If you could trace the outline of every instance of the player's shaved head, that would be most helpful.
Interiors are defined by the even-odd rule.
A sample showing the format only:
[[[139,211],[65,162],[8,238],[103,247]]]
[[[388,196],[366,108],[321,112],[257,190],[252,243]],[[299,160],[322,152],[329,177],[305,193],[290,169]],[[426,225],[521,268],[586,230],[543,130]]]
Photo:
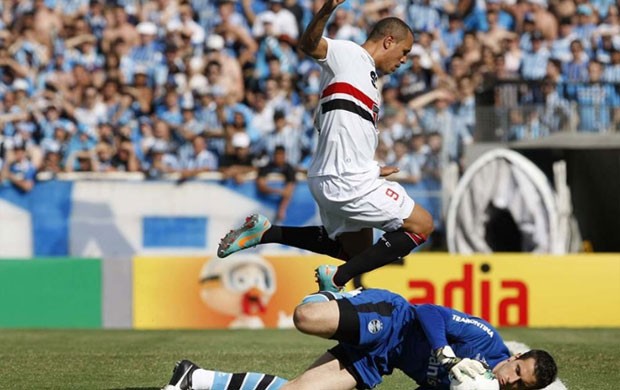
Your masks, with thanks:
[[[369,34],[368,40],[375,41],[379,41],[388,36],[392,36],[397,41],[401,41],[407,39],[408,36],[413,36],[413,32],[407,24],[400,19],[395,17],[387,17],[376,23]]]

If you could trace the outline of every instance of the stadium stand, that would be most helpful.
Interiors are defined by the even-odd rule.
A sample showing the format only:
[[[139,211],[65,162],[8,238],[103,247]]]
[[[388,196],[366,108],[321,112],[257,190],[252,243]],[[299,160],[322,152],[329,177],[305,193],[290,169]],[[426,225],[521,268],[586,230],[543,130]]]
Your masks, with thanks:
[[[144,178],[199,177],[201,173],[221,171],[225,177],[256,171],[268,163],[277,145],[285,146],[288,162],[302,175],[311,158],[317,135],[313,127],[313,111],[318,103],[318,66],[295,49],[298,36],[322,2],[285,0],[151,1],[127,0],[28,0],[0,4],[0,179],[27,192],[37,180],[52,179],[68,173],[90,172],[100,174],[119,172],[142,173]],[[454,161],[464,168],[464,151],[471,143],[529,141],[560,134],[589,133],[612,134],[620,130],[620,23],[616,1],[506,0],[473,1],[400,0],[350,1],[343,3],[325,29],[329,37],[363,42],[367,28],[380,18],[393,14],[408,22],[416,36],[409,63],[390,76],[382,76],[384,106],[378,123],[382,134],[376,158],[383,164],[401,166],[399,180],[436,191],[443,167]]]

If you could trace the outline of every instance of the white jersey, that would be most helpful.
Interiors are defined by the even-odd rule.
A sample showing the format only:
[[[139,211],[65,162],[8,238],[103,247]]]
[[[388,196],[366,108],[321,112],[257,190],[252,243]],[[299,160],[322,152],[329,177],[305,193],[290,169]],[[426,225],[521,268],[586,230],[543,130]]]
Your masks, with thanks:
[[[317,150],[308,172],[308,177],[330,176],[342,184],[339,189],[345,193],[331,195],[335,199],[351,198],[369,192],[378,186],[379,166],[374,157],[378,142],[378,131],[376,125],[380,102],[380,93],[376,86],[377,76],[374,60],[366,50],[354,42],[324,38],[328,42],[327,57],[318,61],[322,68],[321,77],[321,96],[315,119],[315,125],[319,133]]]

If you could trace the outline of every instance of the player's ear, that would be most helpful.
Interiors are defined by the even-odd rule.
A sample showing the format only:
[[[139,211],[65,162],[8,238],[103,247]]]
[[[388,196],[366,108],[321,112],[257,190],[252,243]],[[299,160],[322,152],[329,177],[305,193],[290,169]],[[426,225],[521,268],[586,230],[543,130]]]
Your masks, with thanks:
[[[390,35],[389,35],[384,38],[383,43],[384,49],[389,49],[391,45],[395,42],[394,37]]]

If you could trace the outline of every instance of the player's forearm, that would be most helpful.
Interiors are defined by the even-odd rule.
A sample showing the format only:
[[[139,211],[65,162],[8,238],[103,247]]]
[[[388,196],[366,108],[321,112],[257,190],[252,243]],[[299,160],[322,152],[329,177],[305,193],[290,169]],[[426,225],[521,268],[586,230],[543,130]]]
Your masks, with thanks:
[[[317,52],[326,24],[337,5],[335,5],[328,0],[314,16],[300,38],[299,45],[300,50],[306,54],[316,58],[321,57]]]

